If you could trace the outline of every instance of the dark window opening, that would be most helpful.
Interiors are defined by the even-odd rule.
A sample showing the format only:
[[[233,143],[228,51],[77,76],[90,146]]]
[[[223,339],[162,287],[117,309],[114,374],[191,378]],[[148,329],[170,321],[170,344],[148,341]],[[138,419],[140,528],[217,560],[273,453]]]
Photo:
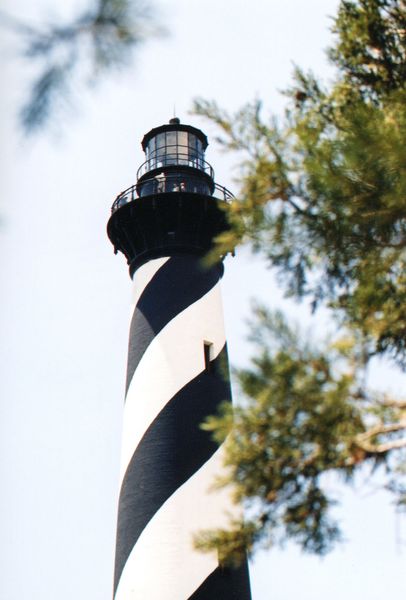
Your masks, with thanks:
[[[213,358],[213,344],[205,341],[204,344],[204,358],[205,368],[206,372],[212,372],[212,364],[211,362]]]

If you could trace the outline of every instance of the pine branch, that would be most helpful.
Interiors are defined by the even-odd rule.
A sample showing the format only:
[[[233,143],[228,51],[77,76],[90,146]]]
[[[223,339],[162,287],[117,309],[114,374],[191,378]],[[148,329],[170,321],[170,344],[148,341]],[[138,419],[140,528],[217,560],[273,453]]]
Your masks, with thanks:
[[[385,424],[377,425],[363,433],[356,436],[354,441],[356,446],[362,450],[370,454],[384,454],[391,450],[398,449],[406,447],[406,438],[389,441],[385,443],[373,443],[371,440],[377,436],[406,430],[406,420],[402,420],[397,423]]]

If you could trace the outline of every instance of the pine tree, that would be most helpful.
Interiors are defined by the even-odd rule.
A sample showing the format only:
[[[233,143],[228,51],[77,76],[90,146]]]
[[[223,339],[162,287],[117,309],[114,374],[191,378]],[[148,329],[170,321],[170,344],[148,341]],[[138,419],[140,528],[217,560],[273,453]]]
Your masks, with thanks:
[[[238,243],[247,242],[275,268],[288,296],[310,299],[313,310],[327,305],[337,322],[337,337],[320,348],[305,340],[280,314],[273,314],[263,307],[256,308],[253,334],[257,349],[249,368],[235,372],[245,401],[231,414],[227,409],[204,425],[218,438],[229,436],[227,461],[230,475],[225,483],[233,482],[236,498],[250,508],[248,521],[231,523],[229,531],[203,532],[196,542],[203,548],[218,547],[225,560],[236,560],[245,550],[252,551],[256,545],[294,539],[307,551],[325,553],[340,536],[339,528],[330,518],[331,499],[320,482],[326,472],[336,472],[348,482],[365,463],[385,465],[386,487],[395,493],[399,506],[406,505],[405,468],[406,401],[373,392],[366,384],[365,370],[373,356],[384,355],[406,369],[406,90],[406,6],[403,0],[342,0],[333,27],[334,42],[328,54],[337,71],[334,83],[326,88],[315,76],[296,68],[284,118],[263,120],[260,101],[250,103],[231,117],[213,102],[197,100],[194,111],[216,123],[220,130],[219,140],[226,150],[243,153],[239,199],[228,208],[231,227],[217,242],[222,252],[230,251]]]

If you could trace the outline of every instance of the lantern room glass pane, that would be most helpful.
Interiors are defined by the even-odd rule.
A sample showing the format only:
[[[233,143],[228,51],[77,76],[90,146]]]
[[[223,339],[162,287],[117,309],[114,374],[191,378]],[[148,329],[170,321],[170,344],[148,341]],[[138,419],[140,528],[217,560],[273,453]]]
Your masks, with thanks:
[[[171,153],[175,151],[175,147],[177,142],[176,137],[176,131],[169,131],[171,132],[167,132],[167,145],[171,147],[170,150]]]
[[[155,139],[156,139],[156,146],[157,148],[161,148],[165,146],[165,133],[161,133],[157,135]]]
[[[177,164],[177,150],[176,139],[177,141],[176,131],[167,131],[166,134],[166,142],[165,151],[164,164],[168,165]]]
[[[165,132],[159,134],[155,136],[155,140],[156,150],[154,156],[154,168],[158,168],[164,165],[165,161],[166,147],[166,139]]]
[[[200,139],[198,139],[196,140],[197,144],[197,155],[198,167],[200,168],[204,168],[204,155],[203,144]]]
[[[179,131],[177,132],[178,136],[178,145],[183,146],[187,145],[187,133],[183,131]]]
[[[188,138],[188,145],[190,149],[195,149],[196,147],[196,136],[192,134],[189,133]]]
[[[187,132],[181,131],[179,131],[178,134],[178,147],[179,145],[181,149],[180,150],[181,152],[185,152],[188,144],[188,136]]]
[[[153,138],[149,141],[148,146],[149,149],[152,155],[155,150],[155,138]]]
[[[197,149],[197,139],[195,135],[191,134],[189,134],[188,139],[188,161],[189,165],[194,167],[198,167],[197,160],[198,156]]]

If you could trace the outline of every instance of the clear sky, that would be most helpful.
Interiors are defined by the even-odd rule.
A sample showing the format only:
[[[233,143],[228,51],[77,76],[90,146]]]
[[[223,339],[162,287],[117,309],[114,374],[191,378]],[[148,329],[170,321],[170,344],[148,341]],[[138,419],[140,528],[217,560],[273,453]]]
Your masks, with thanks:
[[[175,105],[179,119],[201,128],[213,138],[214,128],[188,114],[194,97],[213,98],[230,111],[256,96],[264,98],[265,111],[281,111],[285,100],[278,92],[289,83],[293,62],[330,77],[323,52],[330,40],[329,29],[337,0],[159,0],[157,14],[169,34],[140,48],[133,68],[103,84],[94,94],[77,90],[79,113],[63,117],[52,133],[33,141],[25,140],[16,126],[16,107],[23,97],[29,71],[22,60],[14,59],[9,38],[3,34],[2,49],[1,144],[1,209],[0,254],[1,267],[0,532],[0,600],[107,600],[111,597],[120,450],[120,439],[131,284],[123,256],[115,257],[104,231],[111,203],[119,192],[135,182],[136,168],[144,161],[140,141],[146,131],[171,119]],[[405,524],[397,520],[389,499],[381,493],[369,494],[336,488],[344,506],[337,513],[348,541],[325,559],[303,556],[293,547],[259,554],[251,567],[253,600],[343,600],[381,600],[383,596],[398,600],[405,597]],[[282,305],[282,296],[269,272],[244,249],[227,261],[224,282],[224,300],[231,361],[242,364],[248,358],[248,347],[244,341],[250,296],[262,297],[273,306]],[[69,12],[83,3],[18,0],[4,0],[2,6],[19,17],[40,19]],[[206,155],[220,183],[233,189],[232,161],[211,144]],[[303,320],[304,310],[287,306]],[[381,385],[386,385],[386,370],[380,370]]]

